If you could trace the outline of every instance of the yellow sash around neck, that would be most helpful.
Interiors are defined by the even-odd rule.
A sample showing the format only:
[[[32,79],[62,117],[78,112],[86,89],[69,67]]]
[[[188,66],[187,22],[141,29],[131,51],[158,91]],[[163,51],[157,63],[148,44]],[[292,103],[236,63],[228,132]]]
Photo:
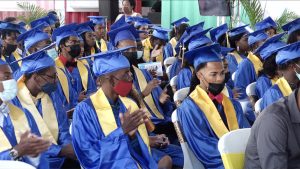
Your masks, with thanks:
[[[58,123],[56,115],[56,112],[51,99],[48,94],[42,93],[40,93],[37,97],[41,98],[42,110],[43,118],[40,114],[33,100],[30,96],[31,96],[30,92],[26,86],[24,82],[24,78],[21,78],[18,82],[18,91],[17,96],[23,108],[27,109],[32,115],[35,120],[36,123],[41,134],[44,139],[50,139],[52,143],[57,144],[58,134],[59,130],[58,129]]]
[[[147,38],[142,41],[143,48],[144,46],[143,58],[145,62],[149,62],[150,60],[151,54],[150,52],[152,48],[153,50],[152,44],[151,46],[150,38]]]
[[[15,58],[15,60],[19,60],[22,58],[18,52],[17,51],[17,50],[12,53],[12,54]],[[1,58],[2,60],[6,62],[5,58],[6,57],[2,55]],[[23,61],[19,61],[18,64],[21,68],[22,62]]]
[[[62,87],[63,91],[64,94],[68,103],[70,103],[69,88],[68,80],[67,76],[64,71],[67,71],[64,66],[62,62],[61,62],[59,58],[56,58],[55,60],[56,68],[58,79]]]
[[[254,67],[256,74],[257,76],[258,74],[258,73],[261,69],[262,71],[263,64],[259,58],[251,52],[250,51],[247,58],[250,60]]]
[[[285,95],[285,97],[291,94],[292,92],[292,90],[290,86],[284,77],[281,78],[276,81],[276,83],[278,86],[284,97]]]
[[[244,59],[239,55],[237,51],[233,51],[235,52],[229,53],[234,56],[238,64]]]
[[[169,42],[172,46],[173,50],[173,54],[175,57],[176,53],[175,48],[177,44],[177,41],[175,37],[173,37]]]
[[[227,87],[225,86],[222,91],[222,94],[226,96],[227,97],[229,97],[229,93]]]
[[[215,134],[220,138],[229,131],[223,122],[217,109],[212,101],[209,97],[207,93],[198,85],[194,91],[190,94],[191,99],[196,103],[198,107],[202,110]],[[223,95],[223,100],[222,104],[224,108],[224,113],[225,113],[229,129],[231,131],[239,128],[235,110],[233,105],[229,98]]]
[[[78,68],[81,79],[82,84],[85,92],[86,90],[87,92],[88,84],[88,73],[89,73],[87,68],[86,66],[82,61],[78,60],[77,63],[77,68]]]
[[[105,136],[109,135],[113,131],[118,128],[116,122],[111,106],[102,89],[101,87],[97,92],[90,96],[93,105],[97,115],[100,125]],[[147,146],[150,154],[149,138],[145,124],[143,124],[138,127],[138,131],[142,138],[144,142]],[[127,109],[130,107],[131,109],[131,113],[139,109],[135,102],[134,102],[128,98],[124,97],[120,97],[121,100]]]
[[[279,78],[277,77],[272,78],[274,79],[270,79],[272,84],[273,85],[277,83],[275,82],[277,82]]]
[[[25,114],[22,110],[15,106],[9,103],[8,102],[9,112],[10,110],[9,114],[12,124],[14,127],[14,132],[18,143],[19,143],[21,134],[25,132],[30,130],[30,129],[27,118]],[[2,129],[0,127],[0,152],[10,149],[12,147],[10,143]]]
[[[99,46],[99,41],[96,41],[96,47],[102,51],[100,52],[106,52],[108,50],[107,47],[106,41],[102,39],[100,39],[100,44]]]
[[[164,119],[164,117],[159,111],[156,106],[153,98],[151,92],[149,95],[144,98],[144,100],[147,104],[148,106],[155,115],[156,117],[160,119]],[[138,83],[141,91],[142,91],[146,88],[147,84],[147,81],[143,74],[143,72],[139,69],[137,67],[133,66],[135,74],[136,74]]]

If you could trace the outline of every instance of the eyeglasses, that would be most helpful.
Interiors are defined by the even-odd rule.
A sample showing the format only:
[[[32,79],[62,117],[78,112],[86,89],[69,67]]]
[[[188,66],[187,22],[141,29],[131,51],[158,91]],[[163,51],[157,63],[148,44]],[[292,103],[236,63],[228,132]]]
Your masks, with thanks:
[[[57,79],[57,73],[55,73],[55,74],[51,76],[51,75],[44,74],[40,74],[40,78],[41,76],[46,82],[47,80],[47,79],[43,77],[45,76],[51,79],[52,80],[56,81]]]

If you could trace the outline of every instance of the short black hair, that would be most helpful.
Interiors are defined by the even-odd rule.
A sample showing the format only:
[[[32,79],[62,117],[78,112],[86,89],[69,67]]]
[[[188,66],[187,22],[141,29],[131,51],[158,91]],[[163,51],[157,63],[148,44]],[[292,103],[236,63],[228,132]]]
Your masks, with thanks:
[[[32,76],[33,74],[42,75],[46,73],[50,68],[51,67],[47,67],[47,68],[42,69],[36,72],[27,74],[24,74],[25,80],[25,82],[29,80]]]
[[[71,37],[66,37],[62,39],[61,40],[58,46],[58,53],[61,53],[61,46],[60,48],[61,45],[66,43],[69,39]]]
[[[235,42],[240,40],[246,33],[241,33],[243,34],[239,34],[235,36],[229,37],[229,41],[230,45],[231,48],[235,48],[236,50],[236,46]]]
[[[9,30],[2,30],[1,33],[1,39],[4,40],[9,36],[12,36],[13,33],[17,33],[17,31]]]
[[[10,22],[10,23],[18,20],[17,19],[16,17],[6,17],[4,20],[4,22]]]
[[[123,0],[122,3],[122,5],[124,1],[128,1],[133,8],[133,10],[135,10],[136,4],[135,0]]]
[[[48,15],[51,14],[57,15],[57,12],[55,11],[50,11],[49,10]]]
[[[297,30],[295,31],[290,34],[289,35],[287,40],[287,44],[290,44],[298,41],[297,38],[299,35],[300,37],[300,30]]]

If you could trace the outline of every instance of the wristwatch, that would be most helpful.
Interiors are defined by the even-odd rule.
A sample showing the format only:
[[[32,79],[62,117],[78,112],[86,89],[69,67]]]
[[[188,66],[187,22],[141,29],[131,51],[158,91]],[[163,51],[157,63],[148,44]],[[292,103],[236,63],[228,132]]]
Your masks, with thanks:
[[[9,154],[14,161],[18,161],[20,158],[18,154],[18,151],[16,149],[12,148],[9,153]]]

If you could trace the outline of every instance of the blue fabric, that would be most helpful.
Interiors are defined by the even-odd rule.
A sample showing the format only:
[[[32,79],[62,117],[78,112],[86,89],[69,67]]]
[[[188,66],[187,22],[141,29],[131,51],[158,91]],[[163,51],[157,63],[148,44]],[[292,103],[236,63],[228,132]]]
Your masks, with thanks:
[[[175,104],[170,101],[170,100],[166,102],[166,103],[162,105],[159,101],[159,98],[162,92],[163,92],[162,88],[158,86],[159,87],[154,88],[151,93],[152,96],[156,107],[160,113],[164,116],[164,119],[160,119],[155,116],[155,115],[148,106],[146,102],[145,104],[148,110],[152,115],[151,119],[154,124],[165,123],[170,122],[171,120],[171,115],[175,108]],[[143,69],[141,70],[148,84],[153,78],[152,76],[147,70]],[[138,92],[142,92],[138,83],[137,77],[134,73],[134,84]]]
[[[177,79],[176,90],[179,90],[186,87],[190,87],[190,85],[192,77],[192,72],[190,68],[189,67],[181,69],[177,76]]]
[[[52,36],[52,41],[55,41],[56,43],[57,48],[60,44],[60,41],[65,38],[68,37],[72,36],[77,37],[78,37],[78,36],[75,30],[77,29],[77,25],[73,23],[74,24],[70,24],[62,26],[58,28],[54,29]]]
[[[48,16],[46,16],[35,20],[31,22],[30,23],[31,28],[33,28],[41,24],[47,23],[48,25],[48,26],[52,24],[50,20],[50,17]]]
[[[255,30],[263,30],[273,27],[273,28],[277,28],[277,25],[275,21],[269,16],[270,17],[268,17],[261,21],[256,23],[255,26]]]
[[[167,155],[169,155],[171,157],[173,165],[174,165],[178,167],[183,167],[184,163],[184,159],[183,154],[181,147],[176,145],[171,144],[166,147],[161,149],[153,148],[151,148],[153,159],[158,163],[160,159]]]
[[[256,94],[258,98],[258,99],[262,98],[265,92],[272,86],[272,82],[271,81],[267,76],[263,74],[264,75],[262,75],[257,79],[256,84]]]
[[[233,55],[229,53],[229,54],[225,56],[227,57],[225,57],[228,63],[228,68],[231,74],[232,74],[236,71],[238,67],[238,63],[236,59]],[[247,57],[243,55],[239,55],[243,58],[245,58]]]
[[[175,76],[179,74],[177,73],[179,73],[181,69],[182,61],[178,59],[172,64],[170,70],[171,68],[170,73],[170,79],[171,79]]]
[[[157,168],[157,165],[154,161],[151,156],[148,152],[146,145],[142,141],[141,136],[137,133],[136,137],[138,138],[139,144],[142,151],[142,155],[135,153],[130,144],[128,136],[124,133],[120,125],[119,118],[116,118],[118,128],[109,134],[110,135],[105,136],[99,123],[97,115],[95,110],[90,99],[87,99],[79,104],[76,108],[73,117],[72,129],[73,135],[72,134],[74,149],[76,154],[82,166],[87,169],[114,168],[138,169],[135,161],[136,159],[142,168],[148,169]],[[114,114],[124,113],[126,110],[125,106],[120,102],[120,112],[114,112]],[[85,133],[83,138],[81,133]]]
[[[248,45],[250,46],[256,43],[257,42],[264,40],[268,38],[268,36],[265,32],[264,30],[257,30],[257,31],[250,33],[248,37]]]
[[[105,25],[106,19],[108,17],[104,16],[88,16],[88,17],[94,24],[101,25]]]
[[[24,47],[27,52],[28,50],[28,49],[37,43],[44,40],[50,40],[50,38],[48,34],[42,31],[39,27],[35,27],[18,36],[17,40],[18,42],[22,41],[24,43]]]
[[[175,54],[173,52],[173,48],[171,44],[172,43],[168,43],[164,46],[163,51],[164,49],[163,54],[163,56],[164,60],[169,57],[173,57]]]
[[[284,97],[277,84],[274,85],[266,91],[262,98],[261,105],[260,103],[261,111],[268,107],[270,105],[278,100],[283,97]]]
[[[9,56],[4,56],[5,60],[5,62],[9,64],[13,72],[18,71],[16,70],[20,69],[20,67],[18,63],[19,62],[15,62],[16,60],[16,59],[13,53]]]
[[[58,156],[62,148],[66,145],[71,143],[71,137],[69,133],[69,125],[67,117],[67,114],[62,106],[62,102],[56,92],[52,92],[49,96],[52,100],[58,122],[58,127],[59,131],[58,136],[57,145],[52,144],[49,149],[45,153],[45,154],[48,159],[50,164],[50,168],[59,168],[61,167],[63,163],[65,158],[64,157],[60,157]],[[13,102],[12,103],[18,107],[21,108],[23,107],[17,97],[11,101]],[[38,101],[37,108],[41,115],[42,115],[42,104]],[[37,124],[35,122],[32,125],[40,135],[39,131],[38,130]]]
[[[292,60],[296,59],[300,57],[299,53],[300,51],[300,41],[293,43],[285,46],[279,49],[278,48],[278,52],[276,56],[276,64],[281,65],[286,63]]]
[[[55,62],[54,61],[45,51],[41,50],[42,51],[36,52],[26,57],[22,58],[22,62],[21,71],[23,74],[30,74],[49,67],[55,66]]]
[[[77,27],[76,31],[78,35],[80,35],[86,32],[93,32],[92,27],[91,29],[91,25],[94,23],[92,21],[88,21],[77,25]]]
[[[177,113],[179,121],[183,130],[183,133],[190,148],[195,155],[198,160],[203,164],[206,169],[222,169],[224,168],[222,160],[220,154],[218,150],[218,143],[219,139],[211,128],[209,123],[201,109],[200,109],[190,97],[187,97],[183,102],[179,108],[177,109]],[[245,128],[250,127],[248,123],[245,119],[242,109],[240,105],[237,101],[231,100],[235,109],[238,122],[240,128]],[[224,108],[220,105],[221,109]],[[221,111],[219,108],[219,112]]]
[[[152,36],[160,39],[163,40],[167,41],[169,39],[168,34],[168,32],[171,30],[167,29],[161,27],[155,26],[153,28],[152,26],[153,30]]]
[[[236,71],[235,75],[235,79],[238,79],[234,81],[234,86],[238,89],[241,94],[239,98],[239,99],[243,99],[247,98],[246,90],[247,86],[253,82],[255,82],[257,78],[254,66],[252,62],[247,58],[246,58],[238,65],[238,69]]]
[[[228,31],[228,33],[229,37],[233,37],[241,34],[248,33],[250,32],[245,28],[250,25],[248,24],[246,25],[240,26],[232,29]]]
[[[181,18],[172,22],[171,25],[174,26],[178,27],[179,26],[184,23],[190,22],[189,21],[189,19],[185,17]]]
[[[284,31],[288,31],[288,34],[290,34],[295,31],[300,29],[300,18],[298,18],[282,26],[282,28]]]
[[[217,42],[222,35],[226,34],[227,30],[228,32],[228,27],[227,23],[224,24],[219,26],[211,30],[210,31],[210,36],[212,41]]]

